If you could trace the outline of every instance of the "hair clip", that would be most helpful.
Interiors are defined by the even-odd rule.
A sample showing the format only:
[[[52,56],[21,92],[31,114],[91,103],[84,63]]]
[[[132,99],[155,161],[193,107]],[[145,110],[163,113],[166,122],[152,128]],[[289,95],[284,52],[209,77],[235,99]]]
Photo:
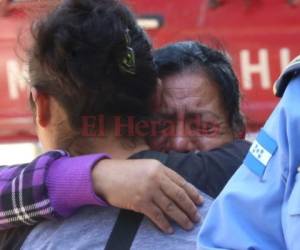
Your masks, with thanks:
[[[134,75],[136,74],[136,69],[135,54],[134,50],[130,46],[131,41],[129,33],[129,29],[126,29],[125,37],[126,45],[126,51],[124,57],[120,60],[119,65],[120,70],[127,73]]]

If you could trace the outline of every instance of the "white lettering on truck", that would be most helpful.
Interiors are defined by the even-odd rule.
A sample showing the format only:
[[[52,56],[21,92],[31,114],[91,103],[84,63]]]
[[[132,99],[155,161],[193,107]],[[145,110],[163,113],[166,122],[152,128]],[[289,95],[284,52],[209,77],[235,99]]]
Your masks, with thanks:
[[[250,51],[246,49],[240,51],[240,62],[241,76],[242,88],[245,90],[251,90],[254,88],[258,88],[258,86],[254,86],[253,75],[256,74],[260,76],[260,87],[265,90],[268,90],[272,88],[273,82],[271,79],[271,71],[269,61],[270,63],[269,53],[267,49],[259,49],[257,57],[259,62],[255,63],[252,63]],[[281,72],[287,66],[291,59],[290,50],[287,48],[281,48],[279,51],[279,61]]]
[[[269,61],[268,50],[266,49],[259,49],[258,54],[258,63],[254,64],[255,63],[251,63],[250,55],[250,51],[245,49],[240,52],[241,74],[241,75],[243,86],[245,90],[249,90],[253,88],[252,74],[259,74],[261,78],[261,85],[262,89],[267,89],[271,88],[271,81],[270,76]]]

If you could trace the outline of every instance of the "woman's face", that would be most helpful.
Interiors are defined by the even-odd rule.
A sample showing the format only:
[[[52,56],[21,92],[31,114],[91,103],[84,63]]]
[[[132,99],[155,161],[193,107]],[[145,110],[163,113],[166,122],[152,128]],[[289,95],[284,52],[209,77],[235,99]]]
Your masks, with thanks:
[[[228,122],[227,113],[224,107],[219,89],[216,83],[210,80],[205,72],[182,72],[184,73],[168,76],[162,80],[162,95],[158,112],[162,120],[167,122],[161,126],[160,135],[151,139],[151,148],[161,151],[173,151],[186,152],[194,150],[209,150],[223,145],[233,140],[233,132]]]

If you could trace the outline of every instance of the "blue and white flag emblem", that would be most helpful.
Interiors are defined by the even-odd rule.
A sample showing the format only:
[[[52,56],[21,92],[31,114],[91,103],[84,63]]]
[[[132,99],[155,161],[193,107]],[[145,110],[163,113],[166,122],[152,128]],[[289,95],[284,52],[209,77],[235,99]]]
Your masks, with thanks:
[[[267,165],[270,160],[276,151],[277,147],[277,145],[276,141],[269,136],[264,130],[261,130],[256,139],[253,143],[249,150],[249,151],[244,161],[244,165],[245,165],[253,172],[257,175],[261,177],[262,177],[265,171]]]

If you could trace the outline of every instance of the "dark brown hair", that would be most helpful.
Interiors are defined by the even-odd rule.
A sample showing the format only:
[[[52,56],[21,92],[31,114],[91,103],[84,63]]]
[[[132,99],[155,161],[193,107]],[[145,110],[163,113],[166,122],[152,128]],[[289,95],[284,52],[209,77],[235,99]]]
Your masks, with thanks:
[[[32,27],[34,43],[30,52],[29,70],[30,74],[30,85],[52,96],[60,103],[67,113],[71,126],[75,129],[79,129],[81,125],[81,117],[102,114],[108,117],[117,115],[123,117],[133,115],[137,118],[147,116],[150,112],[150,102],[156,86],[156,73],[151,52],[151,45],[145,33],[137,24],[129,8],[117,0],[65,0],[47,16],[34,23]]]
[[[245,131],[245,121],[242,113],[240,109],[240,96],[239,83],[228,57],[224,52],[211,48],[196,41],[184,41],[168,45],[154,52],[154,59],[157,69],[159,77],[162,78],[178,74],[189,69],[196,69],[204,70],[213,81],[218,85],[223,103],[229,119],[229,123],[233,131],[243,135]]]

